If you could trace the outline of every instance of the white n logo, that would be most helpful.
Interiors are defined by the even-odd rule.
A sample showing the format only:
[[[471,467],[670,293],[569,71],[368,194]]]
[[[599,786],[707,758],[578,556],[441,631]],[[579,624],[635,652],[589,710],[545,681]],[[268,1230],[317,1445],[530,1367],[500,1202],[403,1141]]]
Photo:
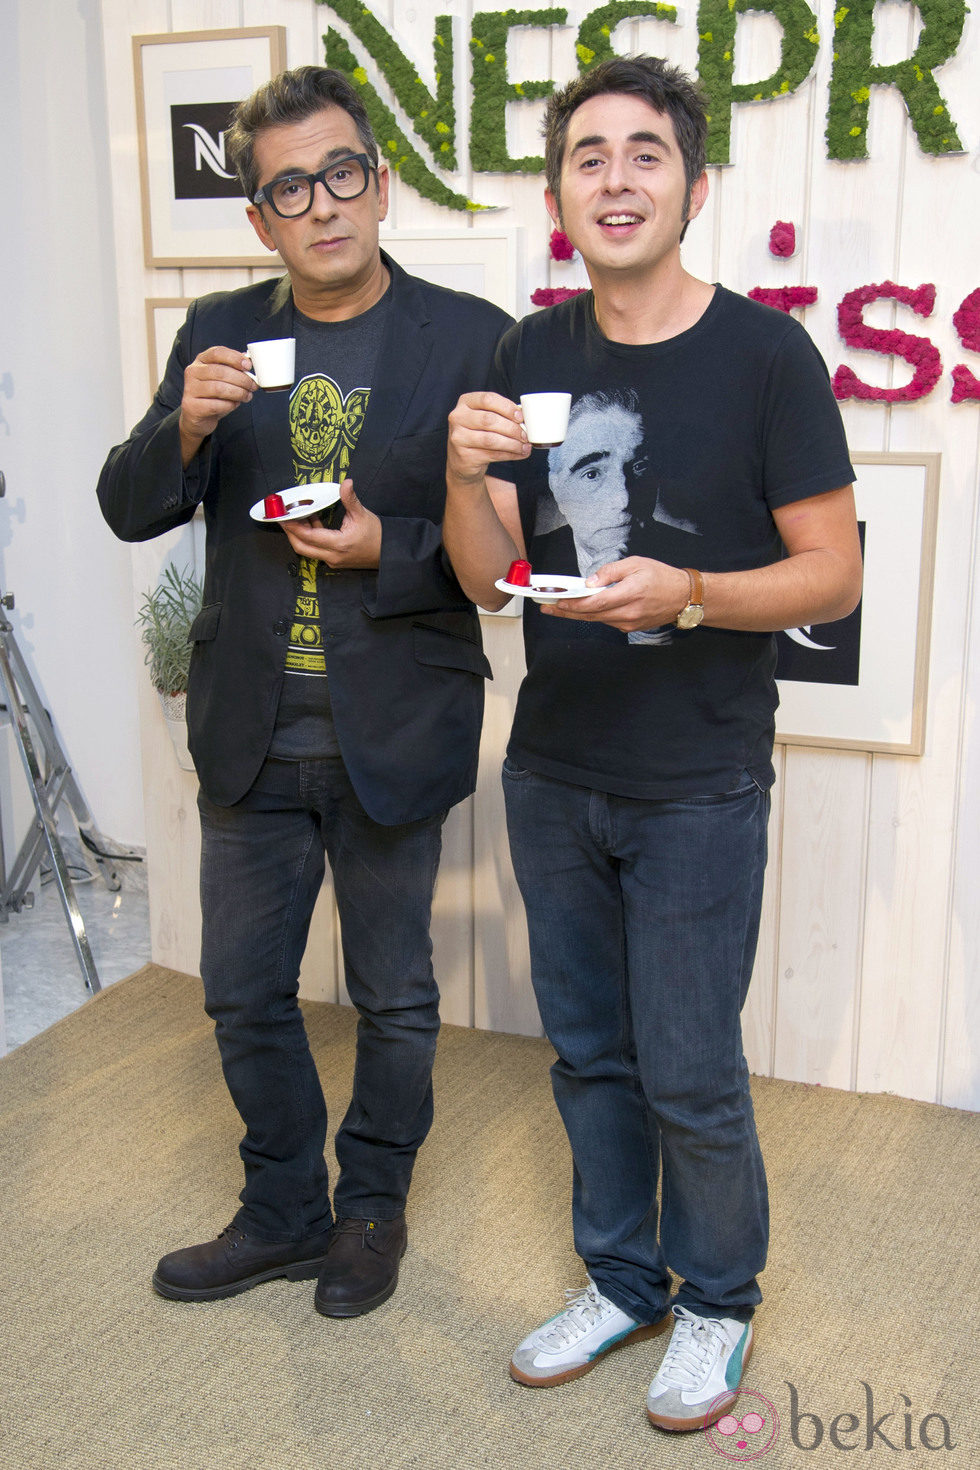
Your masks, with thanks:
[[[194,133],[194,167],[199,173],[204,163],[214,173],[226,179],[234,179],[235,173],[226,171],[225,142],[225,131],[220,132],[216,141],[201,125],[194,123],[183,124]]]

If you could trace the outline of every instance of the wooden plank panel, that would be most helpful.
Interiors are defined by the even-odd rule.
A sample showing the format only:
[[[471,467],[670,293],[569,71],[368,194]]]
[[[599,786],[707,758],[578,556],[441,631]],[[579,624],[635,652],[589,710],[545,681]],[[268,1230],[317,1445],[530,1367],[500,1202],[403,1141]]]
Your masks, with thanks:
[[[971,535],[975,522],[975,441],[955,430],[963,412],[950,405],[948,375],[928,397],[890,409],[889,449],[937,449],[943,452],[935,583],[941,615],[933,619],[925,754],[919,759],[875,757],[869,872],[871,880],[862,1004],[862,1044],[857,1085],[929,1099],[938,1099],[947,1006],[948,927],[953,877],[953,833],[963,712],[966,635],[971,564]],[[902,139],[901,214],[893,279],[907,286],[937,283],[937,311],[926,321],[901,312],[900,328],[935,341],[948,367],[959,355],[950,317],[964,296],[977,285],[975,240],[956,225],[962,208],[956,182],[963,179],[966,159],[924,156],[906,122]],[[908,381],[911,369],[901,362],[894,369],[895,381]],[[980,123],[974,88],[971,125]],[[937,237],[942,239],[941,260],[936,254]]]
[[[777,746],[773,756],[776,779],[771,795],[772,801],[768,837],[768,858],[758,945],[748,997],[742,1015],[743,1044],[749,1070],[756,1075],[773,1076],[773,1057],[778,986],[778,957],[782,888],[782,815],[785,781],[786,747]]]
[[[171,21],[166,29],[173,32],[236,28],[243,24],[240,0],[171,0]],[[266,24],[272,23],[266,19]]]
[[[473,1020],[473,800],[472,796],[449,812],[443,831],[442,858],[434,897],[431,930],[433,945],[433,962],[441,999],[440,1012],[444,1022],[471,1027]]]
[[[755,286],[804,284],[801,278],[807,240],[809,169],[800,162],[807,159],[815,94],[812,79],[793,94],[778,100],[734,106],[732,120],[732,166],[711,172],[718,174],[718,207],[721,213],[719,280],[742,293]],[[765,79],[779,66],[778,27],[773,17],[751,12],[738,18],[735,50],[735,82],[741,84]],[[795,259],[774,259],[768,251],[769,232],[778,219],[796,224],[798,253]],[[690,232],[698,231],[702,221],[695,221]]]
[[[955,818],[954,870],[949,918],[948,975],[938,1099],[946,1105],[980,1111],[980,984],[980,907],[976,895],[976,876],[980,869],[980,724],[977,717],[977,699],[968,694],[963,707],[959,741],[960,763]],[[980,688],[980,537],[975,514],[972,537],[972,574],[970,578],[969,623],[967,639],[966,686],[969,692]],[[976,461],[980,464],[980,444]]]
[[[325,6],[312,3],[305,5],[276,0],[271,4],[266,0],[241,0],[241,24],[245,27],[267,27],[275,24],[286,29],[286,66],[292,68],[307,64],[323,64],[322,33],[326,30],[327,10]]]
[[[847,1089],[853,1088],[862,947],[862,899],[865,876],[865,839],[871,757],[858,752],[791,749],[786,752],[785,816],[782,837],[782,885],[778,963],[779,995],[773,1067],[775,1076]]]
[[[482,621],[485,646],[494,671],[494,682],[489,686],[481,752],[479,780],[475,803],[474,876],[475,995],[474,1022],[480,1028],[540,1036],[542,1029],[530,981],[530,965],[523,905],[510,862],[500,770],[510,732],[516,695],[525,667],[520,620],[485,616]]]
[[[350,1003],[342,979],[343,969],[340,951],[339,920],[334,899],[333,886],[328,863],[325,879],[313,914],[306,948],[300,968],[299,991],[301,998],[324,1001]]]

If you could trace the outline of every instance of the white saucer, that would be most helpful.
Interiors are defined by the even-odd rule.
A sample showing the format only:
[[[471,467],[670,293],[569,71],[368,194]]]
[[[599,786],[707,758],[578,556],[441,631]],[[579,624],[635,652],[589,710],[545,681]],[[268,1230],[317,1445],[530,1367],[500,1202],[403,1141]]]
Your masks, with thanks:
[[[494,584],[497,589],[511,596],[530,597],[539,604],[553,603],[562,600],[590,596],[603,589],[596,587],[587,587],[583,578],[579,576],[546,573],[536,574],[532,573],[529,586],[521,586],[510,583],[503,579],[498,579]],[[562,590],[542,590],[546,588]]]
[[[290,520],[307,518],[336,503],[340,496],[340,485],[333,482],[318,482],[313,484],[290,487],[279,492],[288,508],[284,515],[267,518],[264,509],[264,498],[251,507],[250,512],[252,519],[268,524],[279,523]]]

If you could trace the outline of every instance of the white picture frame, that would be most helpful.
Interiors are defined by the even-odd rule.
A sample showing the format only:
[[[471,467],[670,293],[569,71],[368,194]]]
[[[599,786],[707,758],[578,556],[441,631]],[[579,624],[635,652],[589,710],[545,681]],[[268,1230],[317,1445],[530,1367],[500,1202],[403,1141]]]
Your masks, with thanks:
[[[277,26],[133,36],[133,45],[145,263],[150,268],[197,266],[269,266],[270,260],[246,218],[244,198],[224,153],[223,130],[210,120],[216,110],[226,117],[229,105],[237,103],[286,66],[285,27]],[[185,197],[181,182],[185,146],[193,150],[194,171],[202,177],[202,197]],[[222,197],[207,197],[207,180],[228,192]],[[201,109],[201,122],[194,123],[195,110]]]
[[[864,587],[859,611],[859,670],[856,682],[840,683],[781,678],[777,667],[780,704],[776,718],[776,741],[788,745],[845,748],[921,756],[925,745],[928,670],[941,455],[937,452],[917,453],[854,453],[851,457],[857,475],[855,490],[858,519],[864,530]],[[831,645],[834,623],[821,631],[818,641]],[[806,637],[812,630],[791,630]]]
[[[520,227],[450,228],[439,230],[387,230],[382,224],[379,245],[405,270],[435,284],[466,292],[491,301],[514,317],[522,314],[518,309],[518,288]]]
[[[162,381],[174,339],[186,316],[188,308],[192,303],[192,297],[177,298],[148,298],[145,302],[150,395],[154,393]]]

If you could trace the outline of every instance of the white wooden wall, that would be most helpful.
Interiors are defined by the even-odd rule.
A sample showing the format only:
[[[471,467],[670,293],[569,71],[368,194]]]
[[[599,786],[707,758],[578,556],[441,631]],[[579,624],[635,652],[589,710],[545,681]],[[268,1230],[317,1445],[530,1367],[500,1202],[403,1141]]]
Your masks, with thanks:
[[[977,584],[978,404],[951,405],[949,368],[963,361],[980,375],[980,359],[959,346],[951,314],[980,282],[979,20],[970,16],[958,56],[937,75],[968,155],[934,160],[921,154],[897,93],[876,88],[871,111],[869,163],[828,163],[824,142],[833,6],[819,0],[821,46],[815,72],[791,98],[734,109],[732,166],[711,171],[711,198],[684,245],[689,270],[743,292],[756,285],[816,284],[821,296],[803,319],[832,369],[847,360],[867,382],[903,382],[904,365],[848,351],[837,334],[836,304],[848,289],[890,279],[910,287],[934,281],[938,305],[928,323],[878,304],[867,319],[930,336],[942,352],[945,376],[931,396],[913,405],[845,404],[844,415],[853,451],[941,451],[943,457],[925,755],[915,757],[778,747],[770,864],[761,944],[746,1017],[746,1051],[755,1072],[848,1089],[883,1091],[970,1108],[980,1108],[980,923],[972,886],[980,867],[980,756],[976,729],[980,676],[980,603],[972,593]],[[530,986],[522,912],[507,854],[498,773],[523,662],[518,622],[485,617],[484,634],[496,677],[489,689],[479,790],[448,822],[433,925],[445,1020],[526,1034],[540,1030]],[[271,24],[286,26],[288,65],[322,60],[321,36],[330,23],[350,38],[342,21],[309,0],[102,0],[113,156],[113,187],[128,421],[137,420],[150,396],[141,306],[146,297],[187,297],[257,275],[236,270],[145,270],[142,264],[131,49],[132,34]],[[404,229],[517,225],[522,234],[521,310],[535,286],[584,284],[580,264],[550,264],[541,180],[512,175],[474,176],[467,167],[469,46],[470,0],[367,0],[430,85],[433,17],[450,12],[456,19],[458,143],[462,168],[452,186],[501,210],[467,221],[418,197],[396,179],[389,226]],[[152,693],[144,688],[142,713],[154,956],[158,960],[196,973],[198,961],[196,784],[176,768]],[[570,3],[568,29],[513,32],[507,53],[511,80],[573,77],[575,29],[589,6]],[[676,26],[646,21],[621,25],[614,41],[617,51],[649,50],[696,70],[696,8],[681,3]],[[303,975],[304,994],[343,999],[329,891],[321,901]],[[769,17],[751,14],[739,20],[735,81],[765,78],[778,58],[778,30]],[[877,5],[875,59],[884,63],[910,53],[914,12],[904,3]],[[152,584],[166,555],[193,556],[193,531],[134,550],[134,596]],[[539,103],[511,107],[509,152],[538,153]],[[769,258],[767,234],[777,219],[795,222],[801,247],[790,261]],[[359,42],[351,42],[372,78],[391,97]]]

